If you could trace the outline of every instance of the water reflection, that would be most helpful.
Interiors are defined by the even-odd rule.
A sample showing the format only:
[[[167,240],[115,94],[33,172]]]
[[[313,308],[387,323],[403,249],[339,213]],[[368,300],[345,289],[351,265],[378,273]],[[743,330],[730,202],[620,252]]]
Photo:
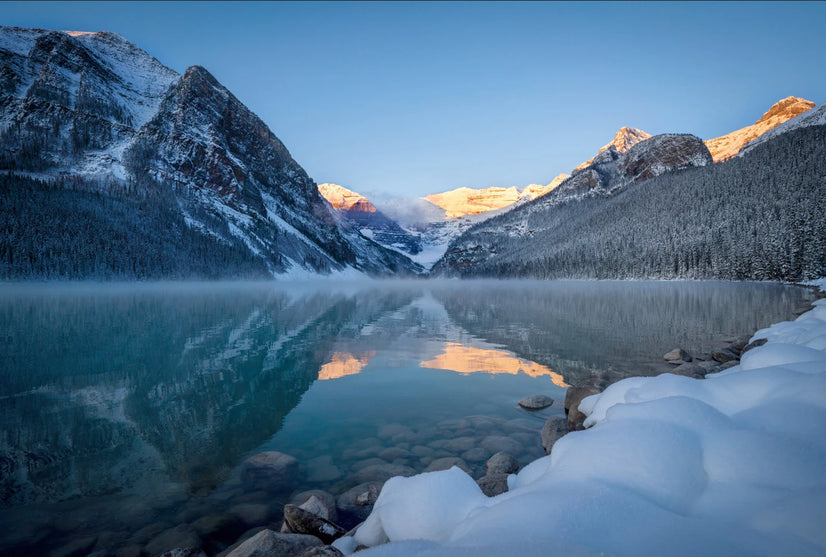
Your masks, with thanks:
[[[456,282],[417,282],[312,287],[249,283],[204,285],[4,286],[0,292],[0,509],[0,550],[25,547],[42,538],[57,547],[72,536],[102,528],[125,534],[110,543],[116,548],[141,527],[205,507],[204,514],[248,499],[231,480],[240,462],[260,450],[284,450],[309,463],[316,477],[343,477],[342,490],[368,451],[374,459],[396,441],[377,435],[379,425],[395,421],[415,430],[397,459],[419,472],[427,465],[411,452],[417,442],[436,455],[443,450],[434,439],[445,432],[440,421],[474,417],[460,435],[473,436],[484,422],[492,429],[482,436],[521,436],[520,459],[536,458],[542,418],[516,409],[516,399],[542,391],[558,399],[564,386],[594,379],[610,382],[628,374],[651,372],[650,364],[676,345],[695,352],[708,349],[720,336],[742,334],[784,319],[809,296],[805,290],[775,285],[718,283]],[[82,527],[55,518],[85,514],[91,517]]]
[[[568,386],[561,375],[538,363],[522,359],[506,351],[480,348],[464,345],[454,342],[446,342],[443,351],[434,358],[420,363],[420,368],[443,369],[465,374],[479,372],[491,374],[508,374],[513,375],[522,373],[532,377],[546,376],[556,385],[562,387]]]

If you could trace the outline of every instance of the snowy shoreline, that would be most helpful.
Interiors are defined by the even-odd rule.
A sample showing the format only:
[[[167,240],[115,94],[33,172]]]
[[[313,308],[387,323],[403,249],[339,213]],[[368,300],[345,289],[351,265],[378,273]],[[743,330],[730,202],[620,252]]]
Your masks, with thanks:
[[[698,379],[671,374],[623,379],[584,401],[580,408],[587,416],[587,431],[571,432],[558,440],[549,456],[538,459],[507,480],[511,491],[488,499],[474,481],[459,469],[392,478],[383,488],[370,516],[352,537],[339,538],[333,545],[349,555],[360,545],[368,546],[364,556],[546,554],[559,551],[567,555],[774,555],[778,554],[821,555],[826,549],[826,480],[821,472],[826,468],[826,299],[821,299],[795,320],[774,324],[753,334],[750,341],[766,338],[769,342],[744,354],[739,365]],[[818,286],[826,292],[826,280],[802,286]]]

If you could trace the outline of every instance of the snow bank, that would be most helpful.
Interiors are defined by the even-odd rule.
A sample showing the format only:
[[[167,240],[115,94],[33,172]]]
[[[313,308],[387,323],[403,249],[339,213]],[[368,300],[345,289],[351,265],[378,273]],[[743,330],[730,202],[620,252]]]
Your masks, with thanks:
[[[334,544],[349,555],[359,543],[372,547],[359,555],[375,557],[502,555],[506,554],[586,556],[601,554],[629,556],[668,555],[826,555],[826,300],[822,300],[795,321],[777,324],[757,332],[752,339],[767,338],[769,342],[744,354],[740,365],[701,380],[667,374],[651,378],[629,378],[610,386],[603,393],[586,398],[579,407],[587,416],[587,430],[568,434],[555,444],[552,452],[509,477],[510,492],[491,498],[485,497],[473,481],[458,468],[388,481],[373,511],[354,538],[343,538]]]

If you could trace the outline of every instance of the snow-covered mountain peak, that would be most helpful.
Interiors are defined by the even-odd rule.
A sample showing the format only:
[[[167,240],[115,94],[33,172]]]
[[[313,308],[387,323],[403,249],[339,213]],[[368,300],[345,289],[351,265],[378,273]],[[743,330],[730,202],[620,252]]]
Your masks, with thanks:
[[[620,154],[625,153],[638,143],[653,137],[645,131],[636,128],[624,126],[619,129],[615,134],[611,142],[605,145],[599,149],[597,155],[612,148],[613,147]],[[594,159],[594,157],[578,165],[573,171],[573,173],[579,172],[590,166]]]
[[[753,124],[716,138],[708,140],[705,142],[715,162],[722,162],[736,155],[749,143],[784,123],[814,108],[815,103],[798,97],[789,96],[777,102]]]
[[[360,194],[336,184],[328,183],[318,184],[319,193],[336,209],[339,210],[369,212],[374,213],[377,209],[367,198]]]

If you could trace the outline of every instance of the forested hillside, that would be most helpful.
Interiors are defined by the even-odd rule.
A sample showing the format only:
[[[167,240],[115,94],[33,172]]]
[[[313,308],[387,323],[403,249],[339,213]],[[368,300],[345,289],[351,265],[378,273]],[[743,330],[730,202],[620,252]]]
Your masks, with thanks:
[[[826,126],[810,126],[787,132],[725,163],[674,171],[646,181],[635,183],[612,195],[595,195],[538,208],[544,198],[473,227],[455,242],[433,269],[435,274],[469,277],[599,278],[661,278],[789,280],[796,281],[826,274]]]

